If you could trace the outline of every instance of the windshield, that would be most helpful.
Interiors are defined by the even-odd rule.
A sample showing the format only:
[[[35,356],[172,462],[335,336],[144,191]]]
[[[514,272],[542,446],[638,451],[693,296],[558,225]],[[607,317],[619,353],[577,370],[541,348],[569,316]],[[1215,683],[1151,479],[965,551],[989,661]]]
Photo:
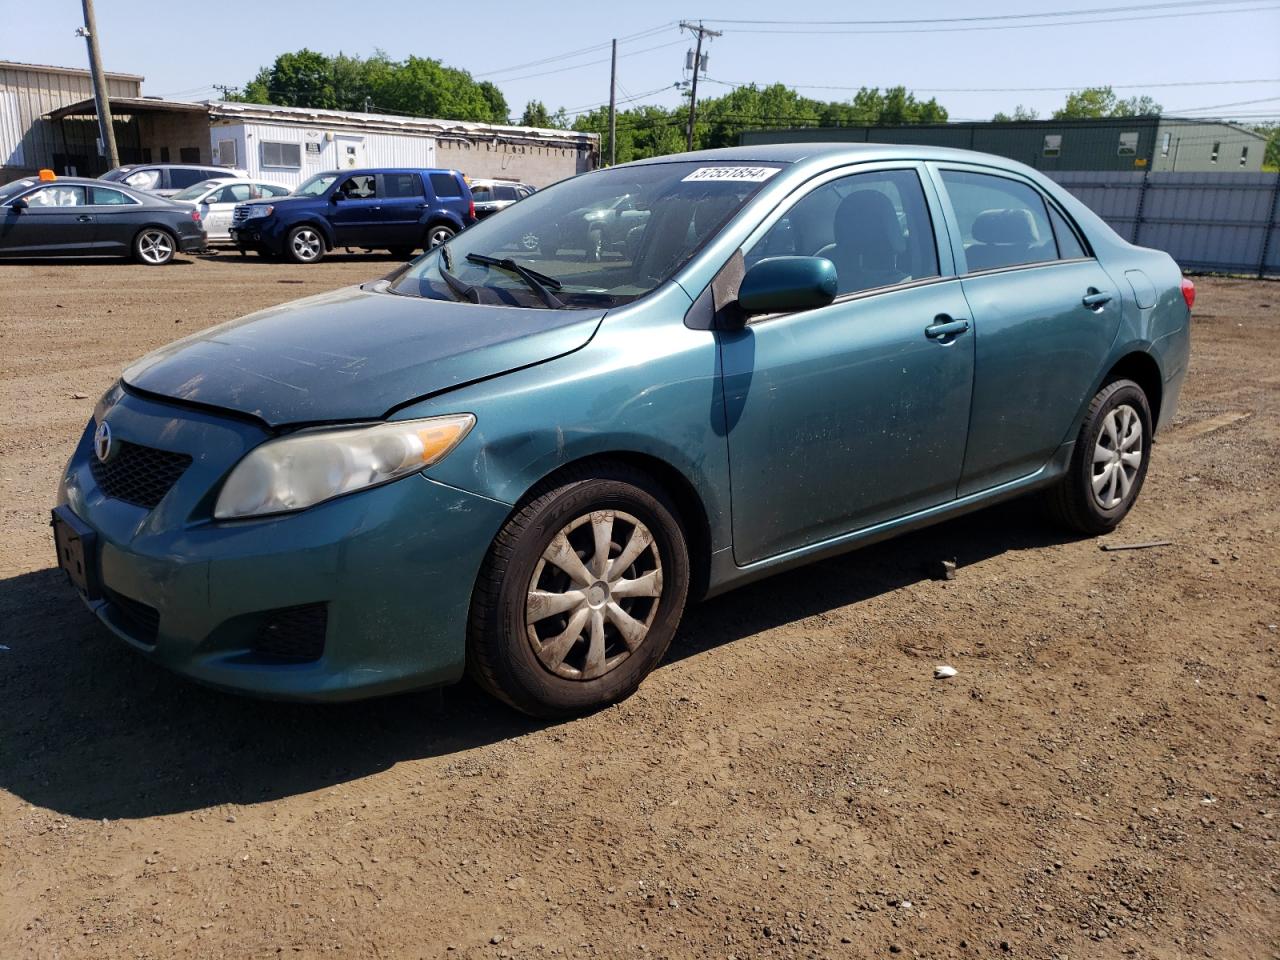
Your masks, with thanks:
[[[32,186],[36,185],[38,181],[25,178],[13,181],[0,187],[0,202],[6,201]]]
[[[337,178],[338,173],[326,173],[317,175],[306,181],[294,191],[294,196],[309,196],[313,197],[322,195]]]
[[[683,161],[613,168],[573,178],[536,193],[472,227],[408,268],[392,285],[393,293],[442,299],[469,299],[484,303],[542,307],[547,303],[517,272],[479,261],[492,258],[509,259],[538,275],[565,307],[586,309],[627,303],[648,293],[669,278],[709,241],[782,166]],[[440,272],[442,267],[450,272],[453,283]]]
[[[171,199],[183,201],[195,200],[199,198],[217,184],[221,182],[220,180],[211,179],[197,183],[174,195]]]
[[[103,174],[99,179],[110,181],[119,181],[124,179],[133,167],[127,166],[114,168]]]

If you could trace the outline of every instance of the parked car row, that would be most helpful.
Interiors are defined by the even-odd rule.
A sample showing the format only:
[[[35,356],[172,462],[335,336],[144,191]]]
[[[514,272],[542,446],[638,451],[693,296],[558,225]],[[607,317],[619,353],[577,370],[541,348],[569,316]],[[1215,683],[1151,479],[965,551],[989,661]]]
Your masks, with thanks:
[[[241,252],[311,264],[337,248],[387,249],[403,260],[445,242],[470,225],[534,193],[533,187],[512,181],[468,179],[457,170],[418,168],[382,168],[324,172],[311,177],[295,190],[249,177],[244,171],[198,165],[146,164],[117,167],[98,180],[57,177],[45,170],[40,177],[17,180],[0,188],[0,256],[117,254],[155,265],[169,262],[175,253],[200,251],[209,243],[230,242]]]

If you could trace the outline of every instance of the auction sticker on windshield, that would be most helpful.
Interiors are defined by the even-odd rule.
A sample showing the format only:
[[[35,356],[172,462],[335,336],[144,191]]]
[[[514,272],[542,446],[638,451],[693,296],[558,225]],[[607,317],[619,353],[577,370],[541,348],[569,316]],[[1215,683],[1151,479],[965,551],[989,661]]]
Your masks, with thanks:
[[[683,178],[683,182],[698,181],[722,181],[763,182],[779,172],[779,167],[749,166],[711,166],[698,168]]]

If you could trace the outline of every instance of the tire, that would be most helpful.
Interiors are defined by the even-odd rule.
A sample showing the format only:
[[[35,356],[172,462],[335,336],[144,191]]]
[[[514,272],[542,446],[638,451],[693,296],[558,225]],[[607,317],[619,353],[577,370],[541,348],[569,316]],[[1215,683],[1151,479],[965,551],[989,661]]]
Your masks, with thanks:
[[[1088,535],[1104,534],[1114,529],[1131,509],[1141,490],[1149,465],[1152,440],[1152,421],[1147,396],[1135,381],[1120,379],[1105,385],[1092,400],[1078,436],[1067,473],[1046,495],[1047,508],[1056,521],[1071,530]],[[1119,453],[1112,453],[1119,442]]]
[[[292,229],[287,236],[285,246],[285,255],[294,262],[304,264],[317,262],[322,259],[325,253],[325,241],[318,228],[304,224]]]
[[[448,224],[436,223],[428,227],[423,245],[425,249],[429,250],[451,240],[458,232]]]
[[[389,249],[391,256],[398,260],[405,261],[412,259],[415,253],[415,247],[395,247]]]
[[[148,227],[139,231],[133,241],[133,258],[136,262],[150,266],[163,266],[171,262],[178,249],[178,243],[173,234],[163,228]]]
[[[537,717],[564,717],[585,713],[628,697],[662,659],[679,624],[690,586],[688,552],[677,509],[652,478],[622,463],[599,462],[564,472],[532,490],[499,532],[483,564],[472,599],[467,640],[468,671],[483,689],[516,709]],[[596,527],[609,530],[608,555],[610,564],[628,551],[626,570],[600,569]],[[566,533],[560,558],[578,574],[576,579],[546,556]],[[615,592],[625,582],[628,593]],[[537,617],[533,607],[546,611]]]

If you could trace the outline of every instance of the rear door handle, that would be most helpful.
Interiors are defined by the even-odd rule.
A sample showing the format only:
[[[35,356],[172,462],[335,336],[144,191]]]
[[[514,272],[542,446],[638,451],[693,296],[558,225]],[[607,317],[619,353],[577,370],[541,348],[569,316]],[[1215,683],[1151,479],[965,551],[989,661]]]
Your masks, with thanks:
[[[952,319],[943,313],[934,318],[934,323],[924,329],[926,337],[937,340],[948,341],[964,333],[969,329],[970,323],[965,319]]]
[[[95,219],[90,215],[80,215],[76,218],[78,222],[91,222]]]
[[[1109,292],[1100,291],[1096,288],[1090,287],[1085,295],[1082,299],[1082,305],[1091,309],[1097,309],[1101,307],[1112,299],[1113,295]]]

